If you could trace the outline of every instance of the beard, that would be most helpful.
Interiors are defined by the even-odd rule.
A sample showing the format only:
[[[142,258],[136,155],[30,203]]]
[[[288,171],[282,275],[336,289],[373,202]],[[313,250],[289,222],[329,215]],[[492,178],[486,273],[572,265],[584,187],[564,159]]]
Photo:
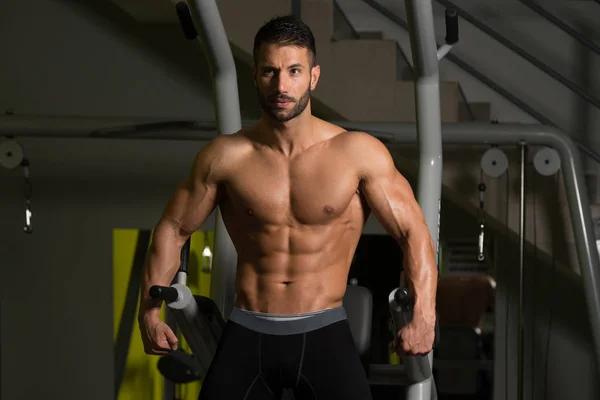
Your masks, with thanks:
[[[286,122],[291,120],[301,114],[306,108],[310,99],[310,83],[308,88],[298,100],[284,95],[274,94],[267,96],[262,95],[257,87],[257,94],[260,106],[265,113],[271,118],[279,122]],[[280,109],[273,105],[272,103],[278,100],[289,101],[294,105],[290,110]]]

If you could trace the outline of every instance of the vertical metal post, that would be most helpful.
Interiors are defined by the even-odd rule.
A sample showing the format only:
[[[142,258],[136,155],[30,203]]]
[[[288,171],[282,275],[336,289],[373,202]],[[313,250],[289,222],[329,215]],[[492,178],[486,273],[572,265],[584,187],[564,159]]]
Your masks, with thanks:
[[[175,399],[176,386],[174,382],[163,376],[163,400],[171,400]],[[169,307],[165,307],[165,322],[173,331],[178,336],[178,331],[177,322],[175,317],[172,311]]]
[[[432,5],[431,0],[405,0],[413,59],[414,71],[417,129],[417,140],[419,151],[419,167],[417,199],[422,210],[436,248],[436,261],[439,249],[439,221],[442,179],[442,146],[438,56],[435,35]],[[432,377],[424,381],[414,384],[408,385],[406,395],[408,400],[428,399],[431,397]],[[433,361],[433,351],[428,356],[430,367]]]
[[[424,214],[437,250],[439,246],[438,241],[440,200],[441,196],[442,172],[442,149],[441,118],[439,84],[439,71],[431,0],[405,0],[410,34],[414,68],[416,111],[417,140],[419,151],[419,171],[417,199]]]
[[[301,6],[302,0],[291,0],[291,5],[292,15],[299,18],[301,17]]]
[[[520,195],[519,218],[519,274],[518,307],[518,352],[517,356],[518,364],[517,382],[518,392],[517,396],[518,400],[523,400],[524,357],[523,353],[524,349],[524,321],[523,298],[524,274],[524,266],[525,258],[524,249],[526,237],[525,238],[526,202],[526,154],[527,146],[525,142],[520,142]]]
[[[242,125],[239,101],[236,70],[234,60],[222,20],[215,0],[193,0],[195,10],[196,26],[208,60],[210,64],[213,83],[215,110],[218,134],[231,134],[240,130]],[[210,297],[214,300],[222,314],[223,318],[227,320],[235,301],[234,283],[237,265],[237,253],[222,219],[220,209],[217,209],[215,215],[215,231],[213,263]]]

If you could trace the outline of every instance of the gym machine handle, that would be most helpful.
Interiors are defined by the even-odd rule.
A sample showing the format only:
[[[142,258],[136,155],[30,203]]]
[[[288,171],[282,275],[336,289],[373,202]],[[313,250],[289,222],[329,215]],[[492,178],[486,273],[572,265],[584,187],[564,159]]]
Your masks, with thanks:
[[[445,40],[447,45],[453,45],[457,43],[459,39],[458,36],[458,12],[454,9],[447,9],[445,12],[446,31],[446,35]]]
[[[166,303],[171,303],[177,301],[179,297],[178,289],[174,287],[168,287],[155,285],[150,288],[149,292],[150,296],[154,299],[158,299],[168,302]]]
[[[408,311],[412,309],[412,301],[408,291],[406,288],[400,288],[400,289],[396,291],[394,297],[396,301],[404,310]]]
[[[408,289],[404,288],[399,288],[394,294],[394,298],[395,302],[399,305],[402,310],[404,314],[403,319],[407,324],[412,318],[412,314],[408,314],[412,311],[414,305],[413,300],[409,294]],[[434,330],[434,341],[433,346],[435,349],[438,345],[440,336],[439,329],[439,325],[437,319],[436,320]],[[402,327],[398,327],[398,331],[399,329]]]
[[[406,288],[397,288],[389,295],[389,304],[394,330],[394,338],[398,331],[411,321],[413,317],[413,308],[414,306],[413,299]],[[431,368],[427,354],[422,356],[405,356],[403,363],[405,366],[408,378],[413,383],[422,382],[430,378],[432,374]],[[433,347],[437,347],[439,336],[439,326],[436,318],[435,327],[435,335]]]
[[[190,253],[191,238],[189,238],[182,247],[180,257],[180,265],[179,272],[188,273],[188,267],[189,263]]]

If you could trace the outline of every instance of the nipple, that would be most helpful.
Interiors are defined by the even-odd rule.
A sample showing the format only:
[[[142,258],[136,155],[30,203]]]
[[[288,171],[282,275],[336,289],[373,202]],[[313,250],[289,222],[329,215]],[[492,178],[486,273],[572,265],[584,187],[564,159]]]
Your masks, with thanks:
[[[324,207],[324,212],[329,215],[333,214],[334,212],[334,208],[330,206],[328,206],[328,205]]]

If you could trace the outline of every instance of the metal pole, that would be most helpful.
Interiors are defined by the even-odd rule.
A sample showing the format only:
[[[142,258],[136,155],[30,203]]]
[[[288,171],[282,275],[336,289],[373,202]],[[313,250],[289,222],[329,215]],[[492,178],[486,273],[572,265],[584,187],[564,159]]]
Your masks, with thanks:
[[[163,400],[174,400],[175,398],[176,386],[174,382],[163,376]],[[177,321],[170,308],[165,307],[165,322],[173,331],[177,335],[178,333],[177,328]]]
[[[523,342],[524,317],[523,304],[523,291],[524,269],[525,256],[524,252],[525,246],[525,223],[526,185],[526,144],[522,141],[520,144],[521,155],[520,164],[520,195],[519,218],[519,255],[520,259],[519,268],[519,280],[518,303],[518,352],[517,356],[518,364],[517,380],[518,392],[518,399],[523,400]]]
[[[431,0],[406,0],[406,6],[409,24],[415,74],[415,86],[417,141],[419,152],[419,173],[417,199],[424,214],[437,250],[438,246],[438,220],[441,194],[442,172],[442,145],[440,99],[439,86],[439,72]]]
[[[417,140],[419,151],[419,165],[417,199],[426,220],[436,251],[436,260],[438,259],[439,239],[439,219],[441,199],[442,175],[442,146],[438,56],[435,34],[431,0],[404,0],[408,19],[414,69],[416,112]],[[408,385],[406,391],[407,400],[426,399],[431,398],[432,378],[430,377],[424,381]],[[430,367],[433,361],[433,351],[428,356]],[[412,372],[407,369],[408,374]]]
[[[210,64],[213,83],[215,110],[218,134],[231,134],[241,130],[241,116],[239,102],[236,70],[234,60],[222,20],[215,0],[193,0],[195,11],[196,26],[208,60]],[[210,296],[215,302],[226,321],[233,307],[235,300],[234,284],[237,266],[237,253],[231,239],[223,222],[220,209],[216,209],[215,218],[215,231],[213,263],[211,278],[211,289]]]

